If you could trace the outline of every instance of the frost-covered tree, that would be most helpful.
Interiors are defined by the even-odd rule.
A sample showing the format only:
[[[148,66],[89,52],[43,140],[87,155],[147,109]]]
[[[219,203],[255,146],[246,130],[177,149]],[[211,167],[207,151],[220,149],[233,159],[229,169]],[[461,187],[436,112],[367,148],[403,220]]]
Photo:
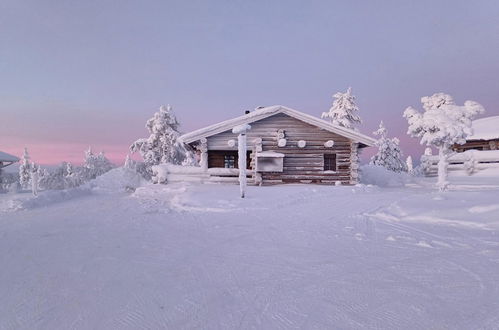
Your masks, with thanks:
[[[357,114],[358,108],[355,102],[355,96],[351,92],[351,88],[347,88],[349,89],[344,93],[338,92],[333,95],[334,100],[332,106],[328,112],[323,112],[321,116],[323,118],[329,119],[331,123],[350,129],[355,129],[354,126],[356,124],[361,124],[361,119]]]
[[[424,111],[420,112],[409,106],[404,112],[404,117],[407,119],[409,126],[407,133],[413,137],[417,137],[421,138],[420,143],[436,147],[439,151],[438,174],[438,181],[437,185],[442,191],[447,189],[448,185],[447,176],[448,158],[451,153],[451,146],[454,144],[464,144],[466,141],[466,137],[472,134],[471,121],[478,114],[484,112],[484,108],[479,103],[472,101],[466,101],[463,106],[456,105],[452,97],[443,93],[437,93],[431,96],[422,97],[421,100]]]
[[[21,186],[21,189],[29,189],[31,180],[32,165],[30,161],[30,157],[26,147],[25,146],[24,151],[19,168],[19,182]]]
[[[39,167],[39,166],[34,163],[32,165],[30,176],[31,174],[31,186],[33,195],[36,196],[38,195],[39,181],[38,173]]]
[[[409,155],[406,159],[406,161],[407,171],[412,174],[414,172],[413,161],[411,156]]]
[[[178,141],[180,135],[179,130],[179,124],[172,110],[172,106],[161,106],[158,112],[156,112],[152,118],[147,121],[146,127],[150,134],[148,138],[137,139],[130,147],[131,153],[139,152],[144,160],[145,164],[149,167],[164,163],[181,164],[188,156],[187,151],[184,145]]]
[[[136,166],[135,161],[132,159],[131,158],[129,154],[127,154],[123,167],[130,170],[135,170]]]
[[[80,172],[79,178],[84,182],[94,179],[99,176],[111,170],[114,166],[105,156],[103,152],[98,153],[100,154],[95,155],[90,147],[85,153],[84,163]],[[68,170],[66,167],[66,177]]]
[[[381,120],[378,130],[372,133],[380,138],[375,142],[378,149],[378,153],[371,158],[370,164],[384,167],[389,170],[397,172],[407,171],[407,167],[402,158],[402,153],[400,149],[399,143],[399,139],[395,137],[393,138],[387,138],[387,130],[382,121]]]

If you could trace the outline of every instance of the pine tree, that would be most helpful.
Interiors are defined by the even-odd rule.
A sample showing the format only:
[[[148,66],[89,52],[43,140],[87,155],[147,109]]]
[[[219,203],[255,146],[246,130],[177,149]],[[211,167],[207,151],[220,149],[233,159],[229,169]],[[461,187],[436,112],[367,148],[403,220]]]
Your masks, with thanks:
[[[378,130],[372,133],[380,138],[375,142],[378,149],[378,153],[371,158],[370,164],[375,165],[382,166],[392,171],[397,172],[407,171],[407,167],[406,163],[402,159],[402,153],[400,149],[399,142],[399,138],[387,138],[387,130],[382,121],[381,120]]]
[[[30,187],[31,179],[31,175],[32,165],[30,161],[30,157],[26,147],[25,146],[24,151],[19,168],[19,182],[21,186],[21,189],[29,189]]]
[[[466,137],[472,134],[471,121],[478,114],[484,112],[484,108],[479,103],[472,101],[466,101],[462,107],[455,104],[453,98],[449,95],[442,93],[437,93],[431,96],[422,97],[421,100],[424,111],[420,112],[409,106],[404,112],[404,116],[407,120],[409,125],[408,134],[414,137],[421,137],[420,143],[436,147],[439,151],[438,174],[438,180],[437,185],[441,191],[446,190],[448,185],[447,176],[448,158],[452,153],[451,148],[453,144],[464,144],[466,141]]]
[[[323,112],[321,117],[329,119],[331,123],[350,129],[355,129],[353,125],[361,123],[361,118],[355,113],[359,110],[355,103],[355,96],[351,92],[351,88],[348,88],[347,93],[338,92],[333,95],[334,99],[332,107],[330,108],[328,112]]]
[[[152,118],[147,121],[146,127],[150,134],[149,138],[144,138],[136,140],[130,147],[131,153],[139,152],[147,166],[157,165],[163,163],[181,164],[188,156],[187,151],[184,145],[178,141],[180,134],[178,130],[179,124],[172,110],[172,106],[161,106],[158,112],[156,112]]]

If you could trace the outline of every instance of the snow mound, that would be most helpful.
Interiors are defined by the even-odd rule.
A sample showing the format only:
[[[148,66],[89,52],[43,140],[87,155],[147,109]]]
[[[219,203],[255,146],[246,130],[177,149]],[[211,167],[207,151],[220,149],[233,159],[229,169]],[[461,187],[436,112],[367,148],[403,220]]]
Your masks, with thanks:
[[[107,191],[111,192],[124,191],[129,189],[133,190],[138,187],[145,183],[144,179],[137,172],[123,167],[119,167],[111,170],[93,180],[88,183],[89,188],[98,191]]]
[[[399,173],[388,170],[382,166],[370,165],[365,165],[361,167],[361,183],[375,185],[381,187],[401,187],[408,183],[412,182],[413,178],[408,174],[404,172]]]

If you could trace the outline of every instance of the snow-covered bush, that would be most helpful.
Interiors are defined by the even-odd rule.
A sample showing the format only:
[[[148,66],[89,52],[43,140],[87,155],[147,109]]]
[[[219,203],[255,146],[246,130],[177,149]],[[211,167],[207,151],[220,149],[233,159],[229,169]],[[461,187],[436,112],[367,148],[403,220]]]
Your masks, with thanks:
[[[371,165],[375,165],[382,166],[392,171],[397,172],[407,171],[407,166],[402,159],[402,153],[400,149],[399,142],[398,138],[387,138],[387,130],[382,121],[381,120],[378,130],[372,133],[380,138],[375,142],[378,149],[377,154],[372,157],[370,163]]]
[[[321,117],[329,119],[331,123],[350,129],[355,129],[353,125],[361,123],[361,118],[355,113],[359,110],[355,103],[355,96],[351,92],[351,88],[348,88],[347,92],[343,93],[342,92],[338,92],[333,95],[334,100],[332,106],[328,112],[323,112]]]
[[[30,161],[30,157],[26,147],[25,149],[24,147],[24,151],[19,168],[19,182],[22,189],[28,189],[30,188],[31,178],[32,165]]]
[[[375,165],[369,164],[371,165],[365,165],[360,167],[361,173],[361,178],[360,182],[364,184],[370,184],[382,187],[401,187],[408,183],[412,182],[412,177],[405,172],[397,172],[391,171],[386,168],[382,166]]]
[[[468,175],[471,175],[476,171],[477,165],[478,164],[472,152],[470,152],[467,159],[464,161],[463,165],[465,170]]]
[[[143,159],[149,177],[152,173],[151,166],[163,163],[181,164],[187,159],[191,159],[186,162],[195,162],[191,153],[189,153],[184,144],[178,141],[180,134],[178,130],[179,124],[172,110],[171,106],[161,106],[158,112],[156,112],[152,118],[147,121],[146,127],[150,134],[149,138],[142,138],[135,141],[130,147],[131,153],[139,152]]]
[[[407,120],[409,125],[408,134],[414,137],[421,137],[420,143],[436,147],[439,151],[438,176],[438,186],[440,190],[446,190],[448,185],[447,176],[448,157],[451,155],[451,146],[454,144],[464,144],[466,141],[466,137],[472,134],[471,121],[478,114],[484,112],[484,108],[479,103],[472,101],[466,101],[463,106],[456,105],[452,97],[443,93],[437,93],[431,96],[422,97],[421,100],[424,111],[420,112],[409,106],[404,112],[404,116]]]

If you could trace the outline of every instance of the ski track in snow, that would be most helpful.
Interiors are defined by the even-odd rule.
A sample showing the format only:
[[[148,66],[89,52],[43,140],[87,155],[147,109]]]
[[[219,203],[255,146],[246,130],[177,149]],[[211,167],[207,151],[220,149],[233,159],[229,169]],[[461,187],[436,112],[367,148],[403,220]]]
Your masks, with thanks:
[[[489,219],[497,210],[493,208],[471,210],[478,205],[466,204],[461,207],[464,212],[444,209],[438,215],[418,208],[416,203],[426,201],[447,207],[455,202],[446,198],[436,199],[426,190],[381,189],[374,187],[318,187],[312,186],[248,187],[248,199],[238,199],[238,186],[206,186],[151,186],[140,188],[133,194],[85,194],[62,202],[15,212],[0,213],[0,285],[3,293],[0,299],[0,329],[200,329],[312,329],[316,328],[361,329],[499,329],[499,282],[499,247],[495,221]],[[477,221],[473,216],[482,214],[485,220]],[[448,198],[461,198],[458,192]]]

